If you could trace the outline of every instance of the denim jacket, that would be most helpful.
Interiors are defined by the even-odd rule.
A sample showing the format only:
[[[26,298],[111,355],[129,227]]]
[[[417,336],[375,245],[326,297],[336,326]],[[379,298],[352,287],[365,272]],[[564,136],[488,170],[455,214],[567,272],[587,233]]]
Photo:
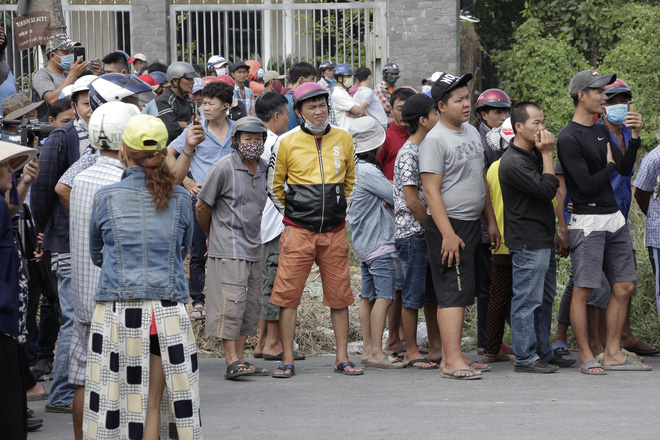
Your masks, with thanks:
[[[192,209],[189,193],[180,186],[176,186],[167,206],[157,212],[146,186],[144,169],[132,166],[126,170],[120,182],[100,188],[95,195],[90,225],[90,253],[93,263],[102,269],[95,297],[96,301],[109,301],[137,299],[163,299],[184,303],[188,301],[188,287],[184,271],[183,262],[189,251],[193,232]]]
[[[395,220],[392,209],[383,207],[386,201],[390,206],[394,205],[392,185],[376,165],[362,161],[358,161],[357,168],[358,180],[352,195],[353,199],[350,208],[350,224],[354,250],[360,260],[384,245],[394,243]]]

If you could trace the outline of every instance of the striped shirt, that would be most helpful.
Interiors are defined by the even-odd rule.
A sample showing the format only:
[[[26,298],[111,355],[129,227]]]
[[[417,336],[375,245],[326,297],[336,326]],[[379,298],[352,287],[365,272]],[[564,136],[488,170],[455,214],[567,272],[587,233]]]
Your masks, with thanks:
[[[124,171],[123,166],[119,160],[105,156],[100,156],[93,165],[78,174],[74,179],[70,199],[70,214],[69,218],[70,230],[71,268],[71,280],[74,308],[77,320],[82,323],[90,323],[92,318],[96,302],[94,298],[100,275],[101,269],[93,264],[90,256],[89,245],[89,227],[93,205],[93,198],[98,189],[120,181]]]

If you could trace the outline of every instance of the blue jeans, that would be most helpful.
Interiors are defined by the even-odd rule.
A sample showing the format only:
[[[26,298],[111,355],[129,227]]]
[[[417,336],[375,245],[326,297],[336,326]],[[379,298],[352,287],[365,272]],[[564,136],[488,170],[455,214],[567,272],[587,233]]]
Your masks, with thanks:
[[[510,250],[513,266],[513,294],[511,302],[511,323],[513,346],[516,365],[528,365],[540,359],[547,362],[552,358],[553,352],[549,343],[552,314],[552,307],[556,290],[556,261],[553,249],[529,249],[525,247],[521,250]]]
[[[403,275],[402,296],[402,306],[409,308],[420,309],[426,304],[437,304],[434,290],[432,287],[432,280],[429,268],[429,264],[426,240],[423,235],[414,234],[408,237],[395,240],[395,244],[401,265]]]
[[[53,384],[50,391],[49,399],[49,403],[54,405],[63,406],[72,404],[75,390],[75,386],[68,382],[69,366],[69,352],[75,314],[73,304],[71,284],[71,270],[70,261],[64,263],[60,260],[62,256],[67,254],[60,254],[59,257],[53,257],[54,272],[58,283],[58,293],[61,310],[64,319],[64,323],[60,328],[60,333],[55,358],[53,373]]]
[[[395,261],[392,254],[388,253],[361,263],[362,283],[361,297],[367,299],[373,300],[378,299],[386,299],[393,300],[395,297],[396,274]]]
[[[204,292],[206,273],[206,265],[207,257],[204,256],[207,250],[206,245],[206,236],[197,221],[195,208],[194,208],[197,198],[193,198],[193,214],[194,228],[191,249],[191,255],[189,263],[189,292],[193,306],[205,303],[205,297]]]

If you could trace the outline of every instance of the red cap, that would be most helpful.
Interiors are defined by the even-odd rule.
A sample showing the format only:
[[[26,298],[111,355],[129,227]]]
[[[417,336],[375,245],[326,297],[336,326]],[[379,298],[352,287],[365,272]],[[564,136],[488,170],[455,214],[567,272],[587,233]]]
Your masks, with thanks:
[[[235,87],[235,83],[232,77],[227,75],[222,75],[218,77],[218,80],[226,83],[232,86],[233,87]]]
[[[158,86],[159,84],[151,75],[145,74],[143,75],[138,76],[139,79],[145,82],[151,86]]]

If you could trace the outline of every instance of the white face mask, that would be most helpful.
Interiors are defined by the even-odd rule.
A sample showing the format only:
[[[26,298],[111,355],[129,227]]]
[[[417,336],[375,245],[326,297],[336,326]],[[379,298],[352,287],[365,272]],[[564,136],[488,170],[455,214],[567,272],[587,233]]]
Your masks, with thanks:
[[[326,129],[329,124],[329,121],[327,117],[323,125],[319,126],[314,124],[302,117],[302,118],[304,122],[304,127],[309,131],[314,134],[319,134],[325,132]]]
[[[222,67],[220,68],[213,69],[215,70],[217,76],[227,75],[228,70],[227,67]]]

